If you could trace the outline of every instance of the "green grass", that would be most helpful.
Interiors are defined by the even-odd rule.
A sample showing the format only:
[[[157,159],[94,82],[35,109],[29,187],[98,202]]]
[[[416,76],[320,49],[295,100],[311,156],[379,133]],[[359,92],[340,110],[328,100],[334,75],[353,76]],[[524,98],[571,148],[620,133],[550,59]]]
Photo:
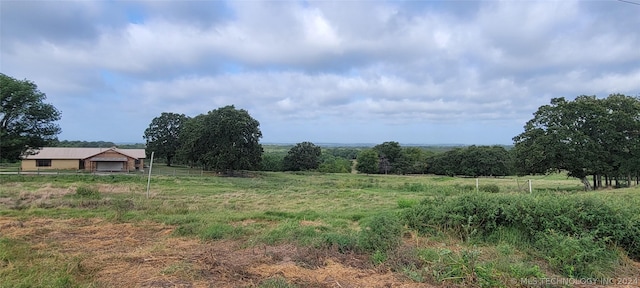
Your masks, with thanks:
[[[608,244],[623,247],[636,244],[624,242],[624,235],[595,234],[591,235],[549,234],[531,240],[532,232],[524,233],[521,226],[495,225],[492,230],[485,230],[476,217],[481,210],[469,210],[471,214],[446,214],[473,204],[493,205],[507,200],[525,205],[524,199],[532,199],[530,206],[555,217],[555,210],[544,211],[544,207],[574,214],[565,208],[581,199],[609,205],[612,215],[626,215],[630,221],[639,221],[640,188],[584,192],[579,181],[561,174],[525,177],[479,178],[480,192],[476,192],[476,179],[433,176],[419,176],[301,173],[251,172],[242,177],[203,176],[186,167],[169,167],[159,164],[151,182],[149,199],[146,195],[147,175],[0,175],[0,215],[23,219],[33,217],[64,218],[102,218],[117,222],[139,222],[148,220],[176,226],[173,235],[191,237],[205,241],[228,239],[243,242],[247,245],[288,243],[319,248],[335,247],[340,252],[362,252],[370,254],[373,264],[387,265],[417,282],[448,283],[459,285],[498,286],[512,278],[540,277],[554,273],[568,277],[588,276],[609,277],[621,260],[620,255],[613,256]],[[30,247],[20,239],[0,238],[0,274],[8,287],[72,287],[77,284],[76,259],[68,259],[63,256],[23,252]],[[425,201],[435,203],[426,214],[441,219],[423,231],[418,228],[409,231],[393,217],[421,207]],[[417,245],[415,253],[403,254],[396,251],[402,233],[413,233],[425,243],[440,243],[437,247]],[[261,281],[260,287],[292,287],[284,278]],[[36,282],[38,278],[58,279],[60,286],[44,286]],[[46,257],[52,257],[65,265],[33,264]],[[594,237],[608,237],[621,242],[593,242]],[[601,260],[579,266],[584,257],[597,257]],[[184,265],[171,268],[179,272],[190,267]],[[532,179],[533,193],[528,192],[528,179]]]
[[[0,280],[0,287],[4,288],[15,287],[78,287],[79,283],[75,279],[77,275],[81,274],[82,266],[79,258],[70,258],[64,255],[47,251],[34,250],[27,242],[21,241],[21,239],[13,239],[0,237]]]

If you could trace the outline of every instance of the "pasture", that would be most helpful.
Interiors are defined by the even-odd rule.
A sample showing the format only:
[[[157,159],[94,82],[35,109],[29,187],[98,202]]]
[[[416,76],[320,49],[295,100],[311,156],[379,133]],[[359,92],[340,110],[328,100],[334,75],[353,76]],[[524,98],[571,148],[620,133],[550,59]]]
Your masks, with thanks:
[[[149,198],[146,193],[147,179],[142,175],[0,175],[0,287],[428,287],[432,286],[489,287],[530,286],[531,282],[540,279],[612,279],[630,287],[637,287],[640,267],[632,258],[637,256],[638,239],[628,239],[640,231],[640,191],[639,187],[584,192],[579,181],[560,174],[519,178],[481,178],[476,190],[476,179],[420,175],[414,176],[384,175],[248,172],[241,177],[202,176],[192,173],[180,174],[173,168],[163,167],[157,170],[170,172],[152,176]],[[515,211],[493,213],[509,217],[489,223],[479,216],[486,209],[479,205],[472,207],[470,217],[457,208],[476,201],[490,208],[504,202],[530,203],[551,209],[574,206],[581,209],[593,202],[625,217],[611,220],[612,227],[596,218],[587,223],[602,232],[586,235],[574,232],[585,227],[564,218],[561,224],[575,228],[571,235],[560,234],[555,222],[539,233],[526,232],[522,227],[505,225],[512,219],[529,219]],[[595,218],[587,211],[575,217]],[[532,179],[533,192],[528,192],[528,179]],[[565,214],[551,215],[555,219]]]

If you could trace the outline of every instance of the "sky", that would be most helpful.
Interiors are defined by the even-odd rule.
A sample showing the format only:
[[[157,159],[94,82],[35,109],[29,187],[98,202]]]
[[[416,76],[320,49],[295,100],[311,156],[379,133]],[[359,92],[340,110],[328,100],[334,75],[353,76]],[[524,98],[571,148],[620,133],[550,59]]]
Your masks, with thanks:
[[[62,114],[60,140],[102,141],[143,143],[144,129],[163,112],[181,113],[191,117],[228,105],[247,110],[260,124],[262,143],[380,143],[391,140],[404,144],[426,144],[509,145],[537,109],[557,96],[572,99],[580,95],[595,95],[602,98],[616,92],[640,97],[640,1],[599,0],[521,1],[414,1],[391,0],[303,1],[203,1],[94,1],[0,0],[0,72],[17,79],[33,81]]]

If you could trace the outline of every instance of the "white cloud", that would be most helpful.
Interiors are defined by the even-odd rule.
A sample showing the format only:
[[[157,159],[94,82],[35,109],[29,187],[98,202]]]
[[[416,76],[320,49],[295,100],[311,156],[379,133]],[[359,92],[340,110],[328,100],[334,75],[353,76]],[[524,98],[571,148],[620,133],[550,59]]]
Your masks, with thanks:
[[[507,144],[514,135],[504,135],[520,129],[539,105],[547,104],[551,97],[571,97],[586,94],[640,93],[640,38],[634,29],[640,25],[640,19],[627,6],[601,1],[556,1],[410,2],[315,1],[301,2],[274,1],[188,2],[63,2],[55,7],[44,1],[30,1],[29,5],[3,4],[1,42],[2,72],[15,77],[32,79],[63,112],[64,138],[82,138],[87,129],[76,121],[109,133],[106,138],[138,139],[148,122],[161,112],[184,113],[193,116],[230,104],[247,110],[277,136],[292,137],[273,125],[292,125],[302,138],[342,135],[344,142],[361,142],[357,135],[374,140],[377,134],[409,140],[419,136],[412,129],[427,129],[437,135],[449,135],[435,130],[456,127],[491,129],[487,135]],[[109,115],[118,115],[118,121],[129,123],[127,131],[103,124]],[[348,127],[375,131],[347,132]],[[30,22],[29,13],[38,17]],[[93,104],[105,108],[86,107]]]

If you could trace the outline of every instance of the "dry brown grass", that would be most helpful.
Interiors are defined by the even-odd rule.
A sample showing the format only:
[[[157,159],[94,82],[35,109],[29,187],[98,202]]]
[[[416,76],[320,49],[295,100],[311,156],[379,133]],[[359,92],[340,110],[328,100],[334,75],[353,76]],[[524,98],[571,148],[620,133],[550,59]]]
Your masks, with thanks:
[[[150,222],[136,223],[112,223],[102,219],[60,219],[38,218],[24,220],[8,217],[0,217],[0,237],[24,240],[35,250],[44,251],[58,255],[64,255],[63,259],[80,259],[74,276],[81,282],[91,282],[100,287],[255,287],[267,279],[279,276],[302,287],[425,287],[425,285],[409,281],[390,271],[379,271],[371,267],[365,256],[353,254],[341,254],[334,251],[303,248],[288,244],[244,248],[239,241],[202,242],[198,240],[171,236],[174,227]]]

